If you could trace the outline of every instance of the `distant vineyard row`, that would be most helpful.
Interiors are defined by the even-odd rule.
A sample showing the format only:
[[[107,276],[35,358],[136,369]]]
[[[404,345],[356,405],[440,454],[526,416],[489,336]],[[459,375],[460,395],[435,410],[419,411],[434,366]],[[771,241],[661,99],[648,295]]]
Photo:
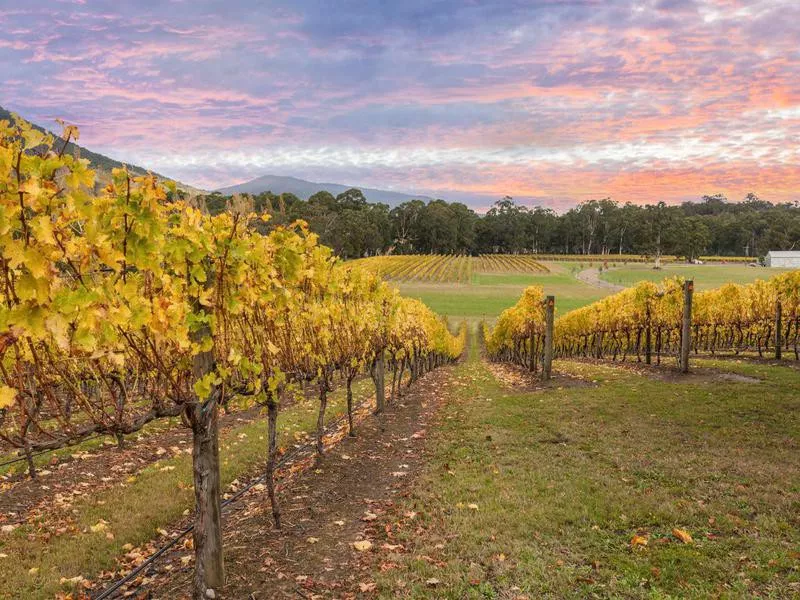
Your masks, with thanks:
[[[595,263],[650,263],[655,261],[654,256],[629,254],[537,254],[536,259],[542,261],[590,262]],[[753,257],[721,256],[702,256],[698,259],[703,262],[716,263],[730,263],[745,264],[758,260]],[[662,263],[686,262],[683,258],[672,255],[662,255],[660,259]]]
[[[402,281],[452,282],[469,283],[473,273],[506,273],[510,272],[537,273],[545,273],[549,270],[530,255],[509,255],[493,254],[474,257],[463,255],[405,255],[381,256],[359,259],[353,262],[388,280]]]

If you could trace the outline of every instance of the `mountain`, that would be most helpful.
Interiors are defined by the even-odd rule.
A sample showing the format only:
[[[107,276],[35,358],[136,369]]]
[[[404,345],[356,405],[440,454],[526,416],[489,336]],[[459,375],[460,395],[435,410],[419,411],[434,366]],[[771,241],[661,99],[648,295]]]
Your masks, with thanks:
[[[433,198],[425,196],[363,187],[355,185],[345,185],[333,183],[318,183],[292,177],[266,175],[244,183],[216,190],[225,195],[241,193],[257,194],[269,191],[276,194],[285,193],[291,193],[306,201],[314,193],[321,191],[327,191],[335,196],[351,188],[357,188],[361,190],[368,201],[375,203],[383,203],[394,206],[413,199],[429,201]]]
[[[101,183],[110,181],[110,173],[112,169],[124,166],[122,162],[98,153],[93,152],[79,145],[69,142],[64,153],[75,154],[77,150],[77,154],[81,157],[89,160],[91,168],[95,170],[98,176],[98,183]],[[140,166],[128,164],[127,166],[130,172],[135,175],[146,175],[148,170]],[[0,106],[0,120],[13,120],[11,112]],[[176,182],[179,188],[187,191],[191,193],[197,193],[201,191],[189,186]],[[36,124],[32,123],[32,127],[40,131],[47,132],[49,131]],[[165,180],[171,179],[158,173],[151,172],[160,179]],[[60,134],[55,132],[51,132],[57,139]]]

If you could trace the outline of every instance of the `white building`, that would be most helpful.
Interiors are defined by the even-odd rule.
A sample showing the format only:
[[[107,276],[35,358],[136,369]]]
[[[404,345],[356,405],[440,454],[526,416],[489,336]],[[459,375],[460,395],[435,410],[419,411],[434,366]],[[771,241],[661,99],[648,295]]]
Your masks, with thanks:
[[[800,251],[769,251],[765,258],[765,265],[768,267],[796,268],[800,269]]]

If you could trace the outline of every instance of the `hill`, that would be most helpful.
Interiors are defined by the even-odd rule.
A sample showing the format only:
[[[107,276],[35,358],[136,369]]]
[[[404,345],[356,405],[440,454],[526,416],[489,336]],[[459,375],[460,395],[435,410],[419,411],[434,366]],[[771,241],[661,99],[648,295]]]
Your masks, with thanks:
[[[129,164],[125,165],[120,161],[92,151],[82,146],[69,142],[65,151],[66,153],[73,154],[77,153],[82,158],[88,159],[92,168],[98,173],[98,182],[109,181],[106,178],[112,169],[127,166],[130,172],[136,175],[144,175],[151,172],[160,179],[165,180],[172,180],[170,178],[137,165],[133,165]],[[0,106],[0,120],[13,120],[11,112]],[[176,181],[179,188],[183,189],[191,193],[196,193],[202,191]],[[32,126],[36,129],[45,132],[49,132],[58,137],[61,133],[48,130],[32,122]]]
[[[273,193],[291,193],[306,201],[314,193],[321,191],[327,191],[335,196],[351,188],[357,188],[361,190],[369,201],[375,203],[382,203],[394,206],[413,199],[419,199],[427,202],[433,198],[425,196],[363,187],[356,185],[346,185],[334,183],[317,183],[293,177],[270,175],[265,175],[241,184],[218,189],[221,194],[228,195],[243,193],[257,194],[269,191]]]

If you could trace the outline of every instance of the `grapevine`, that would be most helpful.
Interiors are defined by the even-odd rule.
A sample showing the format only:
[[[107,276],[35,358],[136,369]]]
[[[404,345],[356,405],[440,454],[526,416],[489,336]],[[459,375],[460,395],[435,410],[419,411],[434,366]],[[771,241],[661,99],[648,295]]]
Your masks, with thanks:
[[[162,185],[153,175],[133,176],[125,169],[114,169],[110,183],[98,195],[92,192],[96,179],[87,162],[62,152],[67,140],[77,136],[77,129],[68,125],[59,141],[17,118],[0,122],[0,264],[3,280],[0,320],[0,440],[31,455],[35,450],[70,444],[96,433],[112,433],[122,444],[123,436],[158,418],[180,415],[192,429],[196,511],[194,533],[196,564],[194,595],[198,599],[222,584],[219,457],[217,423],[219,406],[264,405],[268,414],[268,483],[275,463],[275,423],[281,399],[301,385],[315,381],[319,391],[321,424],[334,375],[341,374],[349,385],[356,373],[389,358],[395,365],[400,358],[414,380],[428,370],[457,358],[463,349],[465,332],[453,337],[444,321],[419,302],[402,298],[373,275],[340,263],[301,222],[262,235],[257,225],[264,219],[241,204],[214,217],[188,202],[168,202],[169,185]],[[269,485],[275,519],[279,526],[279,510]],[[320,427],[317,446],[322,452],[322,431]]]

